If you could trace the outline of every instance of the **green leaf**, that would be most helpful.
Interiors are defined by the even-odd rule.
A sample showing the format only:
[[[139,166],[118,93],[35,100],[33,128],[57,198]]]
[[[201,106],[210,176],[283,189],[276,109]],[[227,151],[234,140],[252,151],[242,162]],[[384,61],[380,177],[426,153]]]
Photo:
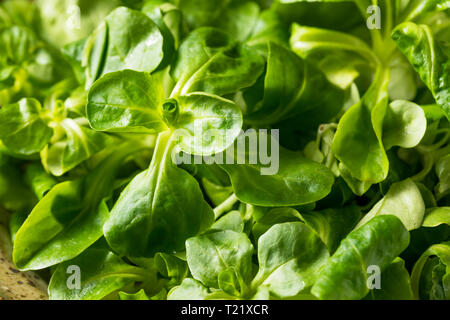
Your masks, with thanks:
[[[281,298],[291,297],[305,292],[312,286],[322,265],[326,262],[329,255],[326,247],[312,229],[300,222],[288,222],[275,225],[259,238],[258,243],[258,259],[260,268],[255,278],[252,282],[252,287],[267,286],[270,291],[275,295]]]
[[[360,208],[354,205],[350,205],[337,208],[331,208],[319,211],[315,211],[308,213],[302,213],[301,218],[308,226],[315,230],[321,239],[327,246],[331,254],[334,253],[343,239],[353,230],[361,216]]]
[[[408,59],[422,80],[430,90],[434,97],[445,113],[448,119],[450,119],[450,82],[449,78],[450,70],[450,60],[448,44],[439,42],[435,40],[428,26],[424,25],[417,25],[411,22],[406,22],[396,27],[392,33],[392,37],[401,51]]]
[[[39,23],[35,30],[47,41],[51,42],[54,46],[61,46],[66,44],[89,36],[99,23],[104,19],[107,14],[122,2],[119,0],[99,0],[86,2],[82,0],[37,0],[32,2],[38,7],[40,15]]]
[[[293,51],[303,58],[311,58],[311,56],[323,55],[325,52],[342,51],[356,54],[366,59],[367,63],[377,63],[377,59],[372,50],[366,43],[358,38],[346,33],[336,31],[317,28],[302,26],[294,23],[292,30],[292,34],[290,39],[290,43]]]
[[[44,113],[40,104],[37,100],[29,98],[25,98],[14,104],[7,105],[0,109],[0,138],[7,148],[16,153],[28,155],[41,151],[50,140],[53,134],[53,129],[49,127],[44,117]]]
[[[190,278],[186,278],[181,285],[173,288],[169,291],[167,299],[170,300],[204,300],[208,294],[208,290],[198,281]]]
[[[22,1],[3,1],[0,5],[1,16],[0,19],[0,26],[20,25],[23,26],[34,26],[38,23],[39,17],[39,13],[36,6],[34,2]]]
[[[146,276],[144,270],[126,263],[118,256],[108,250],[100,249],[88,249],[83,254],[72,260],[63,263],[58,266],[52,276],[49,286],[49,295],[51,300],[99,300],[114,292],[123,288],[128,285],[138,281],[143,281]],[[80,281],[80,288],[70,287],[67,284],[76,285],[75,277],[77,276],[77,270],[79,271]]]
[[[136,150],[136,146],[125,146],[121,145],[111,150],[111,155],[102,162],[91,172],[86,177],[57,184],[41,199],[17,233],[14,244],[13,259],[17,267],[22,270],[33,270],[42,269],[76,257],[96,241],[103,235],[102,228],[109,215],[109,210],[105,201],[111,194],[113,187],[113,182],[118,169],[124,159]]]
[[[387,94],[387,86],[390,72],[379,70],[375,79],[371,87],[363,97],[361,101],[350,108],[342,117],[339,122],[338,128],[332,146],[333,151],[337,159],[341,161],[352,178],[365,182],[372,183],[377,183],[383,181],[388,174],[389,164],[388,159],[382,141],[382,132],[383,120],[386,113],[388,99]]]
[[[290,115],[290,111],[296,107],[303,91],[303,84],[305,80],[306,67],[303,61],[292,52],[282,46],[269,42],[268,49],[267,68],[264,81],[264,95],[262,101],[255,105],[250,104],[246,116],[246,120],[267,123],[274,123]]]
[[[230,211],[230,212],[226,214],[214,223],[211,227],[212,230],[224,230],[222,231],[229,230],[241,233],[244,231],[244,222],[239,211]]]
[[[403,148],[412,148],[419,144],[425,133],[427,125],[427,121],[423,110],[417,104],[404,100],[397,100],[392,102],[387,109],[383,124],[383,143],[386,149],[389,149],[394,146],[399,146]]]
[[[416,74],[413,68],[408,61],[398,49],[395,54],[391,59],[389,65],[391,72],[389,86],[388,85],[389,96],[391,100],[414,100],[417,94],[418,89],[417,78]]]
[[[20,169],[14,161],[2,153],[0,151],[0,206],[12,212],[20,210],[28,210],[34,203],[35,199],[32,193],[27,186]]]
[[[213,26],[227,33],[235,39],[242,41],[246,40],[254,29],[260,10],[258,4],[253,1],[219,0],[177,0],[176,2],[183,14],[189,27],[196,28],[207,26]]]
[[[121,300],[150,300],[150,299],[145,292],[144,289],[142,289],[136,293],[132,294],[124,292],[119,292],[120,301]]]
[[[230,267],[220,273],[218,278],[219,288],[229,295],[237,297],[241,295],[241,289],[238,276],[234,268]]]
[[[438,160],[435,166],[435,170],[436,174],[439,179],[439,183],[437,184],[435,188],[436,195],[439,199],[450,193],[450,155],[446,155]]]
[[[103,23],[101,23],[87,40],[84,49],[82,59],[82,65],[85,69],[86,73],[86,88],[88,88],[103,74],[103,70],[104,60],[106,53],[107,49],[108,33],[107,25],[104,21]]]
[[[15,65],[19,65],[30,58],[34,48],[38,42],[31,32],[25,28],[17,26],[12,27],[3,29],[0,33],[0,43],[3,49],[0,57],[1,65],[8,63]]]
[[[273,226],[277,224],[288,222],[298,222],[303,221],[302,215],[296,210],[292,208],[288,207],[283,207],[281,208],[274,208],[262,213],[262,214],[255,217],[256,221],[252,228],[252,234],[255,240],[257,240]]]
[[[264,80],[264,87],[262,100],[256,103],[249,102],[246,113],[246,121],[250,123],[269,125],[290,118],[294,118],[296,123],[301,122],[303,127],[303,121],[309,128],[328,121],[337,114],[342,107],[344,102],[344,92],[328,81],[324,74],[311,65],[308,64],[288,49],[273,42],[268,42],[268,49],[267,68]],[[308,122],[313,122],[313,124],[306,124]],[[317,115],[320,109],[320,116]]]
[[[373,207],[360,221],[356,227],[356,229],[361,227],[376,216],[383,215],[394,215],[400,219],[407,230],[411,230],[419,228],[422,224],[425,211],[425,206],[420,191],[415,183],[410,178],[401,182],[392,184],[389,190],[383,198],[373,206]]]
[[[102,75],[108,73],[126,69],[131,69],[139,71],[151,72],[158,68],[164,58],[163,37],[157,25],[148,17],[143,13],[123,7],[119,7],[109,14],[106,18],[104,22],[88,42],[84,53],[85,57],[84,65],[88,68],[87,86],[91,84]]]
[[[110,216],[103,229],[107,240],[113,249],[122,254],[132,257],[152,257],[156,252],[170,253],[183,250],[185,239],[194,236],[204,230],[212,224],[214,215],[212,209],[205,201],[197,181],[185,171],[175,166],[172,160],[172,152],[174,145],[174,141],[170,139],[170,132],[165,132],[159,135],[155,151],[149,169],[137,175],[123,191],[111,211]],[[172,181],[177,181],[176,188]]]
[[[41,151],[41,157],[44,167],[54,175],[57,176],[61,176],[86,160],[110,144],[111,138],[103,133],[95,131],[85,126],[81,125],[75,120],[66,117],[59,125],[65,134],[65,138],[50,144]]]
[[[232,40],[229,35],[219,30],[212,28],[206,27],[195,30],[184,40],[179,49],[178,57],[171,72],[172,76],[177,83],[172,93],[172,97],[192,92],[203,92],[220,95],[234,93],[241,89],[253,85],[263,71],[264,67],[264,60],[260,55],[244,45],[238,44]]]
[[[221,152],[230,146],[240,133],[243,121],[241,111],[237,105],[231,101],[216,96],[203,93],[193,93],[184,96],[180,96],[176,99],[180,109],[180,113],[177,119],[172,125],[175,130],[174,137],[178,142],[177,146],[181,151],[195,155],[210,155]]]
[[[440,286],[442,291],[441,299],[450,300],[450,243],[445,241],[444,243],[432,245],[424,252],[414,266],[411,276],[411,281],[415,299],[433,299],[433,293],[428,292],[428,296],[424,296],[424,293],[420,294],[420,293],[425,291],[421,287],[424,277],[430,277],[433,269],[426,268],[427,264],[434,257],[438,257],[434,261],[444,266],[444,270],[435,281],[435,286]]]
[[[0,29],[0,47],[5,48],[0,53],[0,69],[3,74],[0,78],[4,81],[1,86],[5,87],[0,97],[0,103],[4,105],[26,97],[33,97],[43,100],[46,94],[45,89],[48,88],[64,78],[69,78],[73,75],[70,66],[64,59],[61,53],[38,39],[30,27],[20,26],[14,26]]]
[[[41,165],[36,163],[32,163],[27,167],[26,172],[26,179],[28,183],[31,187],[34,193],[39,200],[43,198],[47,192],[53,188],[58,182],[52,176],[47,173]]]
[[[267,44],[269,41],[277,43],[281,45],[288,46],[289,42],[289,27],[287,23],[281,19],[281,17],[277,14],[275,10],[264,10],[260,15],[253,30],[251,35],[247,41],[246,40],[247,45],[258,49],[263,51],[267,50]]]
[[[338,167],[338,171],[340,175],[343,179],[347,185],[352,191],[355,195],[361,196],[365,194],[369,189],[372,185],[372,183],[370,182],[365,181],[361,181],[357,179],[353,176],[348,168],[341,162]]]
[[[255,2],[251,1],[235,1],[234,3],[230,4],[220,18],[216,20],[215,25],[218,29],[226,31],[229,34],[233,36],[233,38],[239,41],[243,41],[247,40],[254,29],[255,28],[260,11],[259,6]]]
[[[191,27],[196,28],[203,26],[212,24],[219,19],[223,11],[231,2],[231,0],[178,0],[177,2],[178,6],[183,13],[187,22]]]
[[[410,233],[410,243],[408,247],[400,256],[406,261],[408,269],[411,270],[420,257],[430,246],[444,242],[450,240],[450,225],[444,223],[440,223],[439,225],[430,227],[424,226],[418,229],[412,230]],[[442,222],[441,220],[436,222]]]
[[[401,258],[397,258],[390,264],[389,264],[381,274],[380,288],[376,288],[372,289],[365,299],[382,300],[413,300],[413,294],[409,274],[405,266],[404,262]]]
[[[253,251],[253,247],[246,234],[236,232],[229,230],[225,230],[191,238],[186,241],[186,252],[189,268],[194,278],[208,287],[219,288],[219,275],[229,268],[233,268],[237,276],[247,281],[251,275],[252,267],[251,260]]]
[[[152,133],[164,130],[166,127],[160,114],[158,108],[164,97],[161,85],[158,78],[150,75],[146,73],[129,70],[125,70],[108,74],[104,76],[93,85],[89,92],[87,108],[87,117],[91,125],[95,130],[117,132],[147,132]]]
[[[450,207],[434,207],[436,208],[431,208],[427,209],[425,215],[422,226],[425,227],[434,227],[438,226],[442,224],[446,224],[450,226]]]
[[[404,7],[400,17],[399,21],[409,21],[417,19],[429,12],[436,12],[450,8],[450,3],[446,0],[411,0],[406,2],[406,7]]]
[[[212,182],[206,178],[202,178],[201,180],[201,184],[207,196],[211,201],[214,206],[217,206],[224,202],[233,192],[231,185],[225,186],[218,184]]]
[[[270,168],[257,162],[253,164],[249,160],[243,161],[257,155],[252,149],[248,147],[243,151],[238,142],[238,149],[234,164],[225,164],[219,165],[229,174],[236,195],[242,202],[262,206],[291,206],[309,203],[319,200],[325,197],[330,191],[334,181],[334,177],[329,169],[322,165],[305,158],[299,153],[288,150],[280,146],[279,149],[279,159],[275,159],[271,162],[272,167]],[[256,141],[265,139],[272,148],[272,156],[277,153],[278,142],[271,136],[266,134],[254,132]],[[273,163],[278,160],[278,163]]]
[[[348,235],[342,242],[337,250],[329,260],[321,271],[318,279],[312,289],[312,293],[320,299],[360,299],[367,295],[369,291],[367,282],[368,278],[368,267],[374,265],[379,267],[382,272],[408,245],[409,241],[409,234],[401,222],[397,217],[389,215],[385,215],[376,217],[360,228]]]
[[[187,262],[173,255],[162,253],[157,253],[154,259],[155,263],[155,267],[156,267],[158,271],[163,277],[171,279],[174,283],[180,283],[183,279],[187,277],[188,273],[188,267]]]
[[[184,34],[186,28],[181,11],[178,7],[162,0],[151,0],[145,2],[141,11],[150,17],[158,26],[164,38],[164,51],[169,52],[174,50],[174,48],[178,48],[181,38]],[[165,56],[164,60],[170,60],[166,56]],[[172,56],[168,57],[172,59]]]
[[[16,235],[18,231],[25,221],[30,213],[30,209],[23,209],[18,211],[17,211],[12,214],[9,219],[9,231],[11,238],[11,242],[14,243]]]

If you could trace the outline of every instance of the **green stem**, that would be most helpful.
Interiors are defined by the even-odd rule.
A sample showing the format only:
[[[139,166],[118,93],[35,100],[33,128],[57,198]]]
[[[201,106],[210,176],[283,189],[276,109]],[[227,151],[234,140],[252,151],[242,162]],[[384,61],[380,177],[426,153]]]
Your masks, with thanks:
[[[235,203],[239,200],[235,194],[233,192],[233,194],[218,206],[214,209],[214,213],[216,221],[221,215],[231,210]]]
[[[432,145],[420,145],[415,148],[421,153],[424,154],[428,153],[433,152],[439,149],[446,144],[447,141],[450,137],[450,131],[447,129],[443,130],[438,130],[436,133],[438,134],[446,132],[443,138],[439,141],[436,143]]]

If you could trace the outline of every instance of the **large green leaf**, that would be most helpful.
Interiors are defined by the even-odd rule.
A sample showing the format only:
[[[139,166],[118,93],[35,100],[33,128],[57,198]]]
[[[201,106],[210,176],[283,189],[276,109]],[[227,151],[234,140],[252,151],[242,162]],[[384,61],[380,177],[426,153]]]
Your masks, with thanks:
[[[235,193],[240,200],[246,203],[263,206],[289,206],[310,203],[322,199],[330,192],[334,181],[334,177],[329,169],[322,165],[305,158],[299,153],[288,150],[278,145],[278,143],[272,136],[260,133],[259,135],[255,132],[255,139],[250,139],[255,141],[266,139],[268,146],[272,148],[272,156],[279,151],[278,159],[272,158],[272,168],[267,168],[267,165],[260,163],[261,153],[255,164],[250,162],[251,157],[259,155],[250,147],[237,145],[236,157],[233,162],[234,164],[227,163],[220,165],[230,176]]]
[[[317,281],[312,288],[312,293],[320,299],[360,299],[367,295],[369,291],[367,281],[369,276],[368,271],[368,266],[376,266],[382,271],[406,248],[409,242],[409,234],[401,222],[397,217],[389,215],[382,215],[374,218],[362,227],[348,235],[341,243],[339,247],[323,268]]]
[[[336,158],[340,160],[352,177],[363,182],[375,183],[383,181],[388,174],[389,164],[388,159],[382,141],[382,132],[383,120],[386,113],[388,100],[387,91],[387,86],[390,72],[379,70],[371,88],[364,96],[361,101],[350,108],[342,117],[339,122],[338,128],[333,143],[332,148]]]
[[[223,95],[237,92],[240,89],[248,87],[254,84],[264,69],[264,60],[258,53],[243,45],[238,44],[231,39],[229,35],[217,29],[205,27],[194,31],[184,40],[179,49],[178,57],[171,72],[174,79],[177,83],[172,94],[173,97],[192,92],[200,91],[219,95]]]
[[[291,46],[294,52],[304,58],[311,58],[313,55],[316,60],[318,55],[323,55],[327,52],[341,51],[345,51],[359,55],[368,61],[366,63],[377,63],[377,59],[372,50],[364,41],[356,37],[346,33],[336,31],[310,27],[294,24],[290,41]]]
[[[22,270],[33,270],[45,268],[73,258],[80,254],[103,235],[102,228],[109,215],[109,209],[104,201],[111,196],[115,176],[123,160],[138,149],[138,146],[125,146],[121,145],[111,150],[111,154],[104,160],[91,172],[86,177],[60,183],[54,187],[40,200],[17,233],[14,244],[13,258],[16,266]]]
[[[105,20],[87,42],[84,54],[84,64],[87,68],[87,85],[90,85],[102,75],[108,73],[126,69],[131,69],[139,71],[151,72],[158,68],[164,58],[163,37],[157,25],[147,16],[141,12],[123,7],[119,7],[109,14]]]
[[[279,122],[288,118],[295,118],[294,122],[302,128],[304,124],[311,128],[321,123],[329,121],[338,113],[343,106],[344,100],[344,91],[329,82],[325,76],[316,68],[304,61],[288,49],[273,42],[268,42],[268,51],[267,66],[264,81],[264,87],[261,101],[254,102],[249,100],[247,104],[246,122],[263,125],[267,125]],[[248,91],[248,95],[260,94],[259,92],[253,93],[260,89],[256,86]]]
[[[107,240],[113,249],[122,254],[133,257],[151,257],[158,252],[172,253],[183,250],[185,240],[201,232],[211,225],[213,221],[213,212],[211,208],[205,201],[197,181],[188,173],[175,165],[172,161],[172,152],[174,145],[169,132],[160,133],[150,168],[136,176],[124,190],[111,211],[110,216],[103,229]]]
[[[140,72],[129,70],[124,70],[105,75],[94,84],[89,91],[88,102],[86,109],[88,118],[92,127],[96,130],[118,132],[159,132],[166,128],[158,108],[164,97],[163,90],[158,78],[147,73]]]
[[[440,43],[434,38],[429,27],[425,25],[417,25],[411,22],[406,22],[396,27],[392,34],[392,37],[401,51],[408,59],[423,81],[431,91],[438,104],[441,106],[448,119],[450,119],[450,82],[449,78],[450,70],[450,60],[448,43]]]
[[[265,286],[276,296],[281,298],[292,297],[305,292],[313,285],[319,273],[320,268],[325,264],[329,255],[326,247],[312,229],[300,222],[287,222],[275,225],[259,238],[258,243],[258,259],[260,268],[256,276],[252,282],[252,287]]]
[[[118,290],[119,290],[132,283],[144,281],[148,276],[144,270],[126,263],[117,255],[107,250],[103,249],[90,248],[74,259],[60,264],[56,269],[51,278],[49,286],[49,293],[50,299],[57,300],[99,300]],[[80,288],[70,287],[67,284],[72,284],[70,278],[80,276]],[[75,278],[73,285],[76,285]],[[78,268],[69,268],[74,266]]]
[[[242,122],[242,115],[241,111],[237,105],[231,101],[213,95],[202,93],[193,93],[183,96],[179,96],[174,103],[179,104],[180,111],[178,116],[172,125],[175,131],[174,135],[178,141],[178,146],[180,150],[193,155],[209,155],[221,152],[230,146],[241,132]]]

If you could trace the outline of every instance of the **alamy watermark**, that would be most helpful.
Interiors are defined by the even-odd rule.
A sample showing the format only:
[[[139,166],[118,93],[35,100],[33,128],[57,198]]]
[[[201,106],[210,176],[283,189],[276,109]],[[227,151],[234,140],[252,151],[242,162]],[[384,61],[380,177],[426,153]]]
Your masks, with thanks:
[[[279,143],[279,129],[273,129],[269,130],[265,129],[249,129],[245,131],[241,130],[235,141],[224,151],[211,155],[193,155],[182,152],[179,146],[175,147],[172,152],[172,162],[177,165],[188,164],[246,164],[259,166],[261,175],[274,175],[278,173],[279,169],[280,148]],[[226,130],[208,129],[198,133],[194,131],[193,135],[185,129],[177,129],[173,134],[181,139],[189,139],[202,146],[211,144],[211,140],[214,143],[226,144],[226,141],[229,141]],[[194,128],[199,127],[194,125]]]
[[[371,30],[376,29],[381,29],[381,10],[379,6],[375,5],[371,5],[367,7],[366,13],[369,15],[366,21],[367,28]]]
[[[379,266],[377,265],[369,265],[367,268],[367,272],[368,276],[367,281],[367,286],[370,290],[377,289],[381,289],[381,270]]]
[[[70,30],[80,30],[81,28],[81,10],[79,6],[74,4],[67,6],[67,10],[66,12],[68,16],[68,18],[66,22],[66,27]]]
[[[69,265],[66,270],[66,273],[69,275],[66,281],[66,285],[68,289],[73,290],[80,290],[81,288],[81,270],[79,266],[75,265]]]

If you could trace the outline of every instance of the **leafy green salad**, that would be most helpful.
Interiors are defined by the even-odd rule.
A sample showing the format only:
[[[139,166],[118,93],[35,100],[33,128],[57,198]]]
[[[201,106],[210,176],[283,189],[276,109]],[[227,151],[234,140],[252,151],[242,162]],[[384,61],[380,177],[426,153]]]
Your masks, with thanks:
[[[450,300],[450,0],[103,0],[8,0],[0,2],[0,221],[7,221],[6,238],[12,248],[9,258],[17,270],[35,272],[47,282],[49,299],[99,300],[288,299]]]

